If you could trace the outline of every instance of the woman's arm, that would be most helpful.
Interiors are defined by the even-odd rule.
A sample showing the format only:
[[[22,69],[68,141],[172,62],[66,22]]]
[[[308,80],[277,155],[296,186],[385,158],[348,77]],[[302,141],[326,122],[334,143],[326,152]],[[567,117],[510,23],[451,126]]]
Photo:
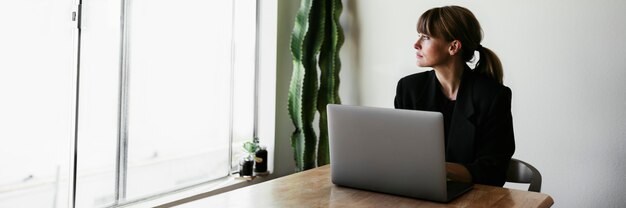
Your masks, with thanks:
[[[402,85],[403,79],[400,79],[397,84],[396,91],[395,99],[394,100],[394,106],[396,109],[400,109],[404,108],[403,104],[403,100],[402,99],[404,95],[403,88],[404,88]]]
[[[515,148],[511,110],[511,92],[509,88],[503,88],[495,98],[487,113],[487,117],[481,125],[481,132],[475,141],[475,161],[469,164],[463,164],[470,173],[474,183],[489,184],[487,185],[501,186],[505,183],[506,173],[510,159],[514,152]]]

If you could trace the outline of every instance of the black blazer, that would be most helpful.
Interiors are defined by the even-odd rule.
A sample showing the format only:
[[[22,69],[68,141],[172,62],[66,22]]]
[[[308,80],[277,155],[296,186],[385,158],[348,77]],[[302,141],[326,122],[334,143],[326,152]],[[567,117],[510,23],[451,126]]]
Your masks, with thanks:
[[[466,67],[463,75],[449,128],[446,149],[446,161],[463,164],[469,171],[474,183],[478,183],[499,186],[503,186],[509,162],[514,152],[515,148],[511,109],[511,90],[489,78],[475,73]],[[398,82],[394,108],[431,111],[439,111],[439,102],[437,94],[441,92],[441,86],[436,76],[433,70],[406,76]]]

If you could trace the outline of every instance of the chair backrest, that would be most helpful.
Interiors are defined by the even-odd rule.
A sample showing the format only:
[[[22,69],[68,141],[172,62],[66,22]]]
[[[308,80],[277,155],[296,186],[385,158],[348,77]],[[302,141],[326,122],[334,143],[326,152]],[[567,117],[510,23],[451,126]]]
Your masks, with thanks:
[[[527,191],[540,192],[542,179],[540,172],[533,166],[523,161],[511,157],[511,159],[507,173],[506,182],[525,183],[529,183],[530,185]]]

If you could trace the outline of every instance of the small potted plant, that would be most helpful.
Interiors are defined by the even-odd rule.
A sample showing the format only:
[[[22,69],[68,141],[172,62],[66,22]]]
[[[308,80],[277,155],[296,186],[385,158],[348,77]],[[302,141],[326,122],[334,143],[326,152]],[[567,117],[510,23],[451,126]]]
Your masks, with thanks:
[[[255,152],[257,151],[258,147],[258,143],[248,141],[243,144],[243,147],[244,151],[248,153],[248,154],[241,159],[240,164],[239,162],[240,168],[239,175],[242,177],[248,176],[252,176],[253,175],[253,171]]]

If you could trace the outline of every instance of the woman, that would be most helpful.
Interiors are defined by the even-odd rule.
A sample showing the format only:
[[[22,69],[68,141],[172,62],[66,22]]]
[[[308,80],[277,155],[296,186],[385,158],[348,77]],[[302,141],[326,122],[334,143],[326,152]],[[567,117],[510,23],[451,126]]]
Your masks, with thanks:
[[[398,83],[394,106],[399,109],[410,109],[442,112],[444,119],[446,152],[446,168],[449,179],[454,180],[500,186],[504,184],[508,164],[515,149],[511,110],[511,90],[502,84],[502,66],[496,55],[490,50],[481,46],[482,30],[478,21],[468,9],[457,6],[447,6],[428,10],[420,18],[417,25],[418,39],[414,45],[417,57],[417,65],[421,67],[431,67],[435,70],[405,76]],[[473,59],[475,50],[480,54],[476,67],[472,70],[466,64]]]

